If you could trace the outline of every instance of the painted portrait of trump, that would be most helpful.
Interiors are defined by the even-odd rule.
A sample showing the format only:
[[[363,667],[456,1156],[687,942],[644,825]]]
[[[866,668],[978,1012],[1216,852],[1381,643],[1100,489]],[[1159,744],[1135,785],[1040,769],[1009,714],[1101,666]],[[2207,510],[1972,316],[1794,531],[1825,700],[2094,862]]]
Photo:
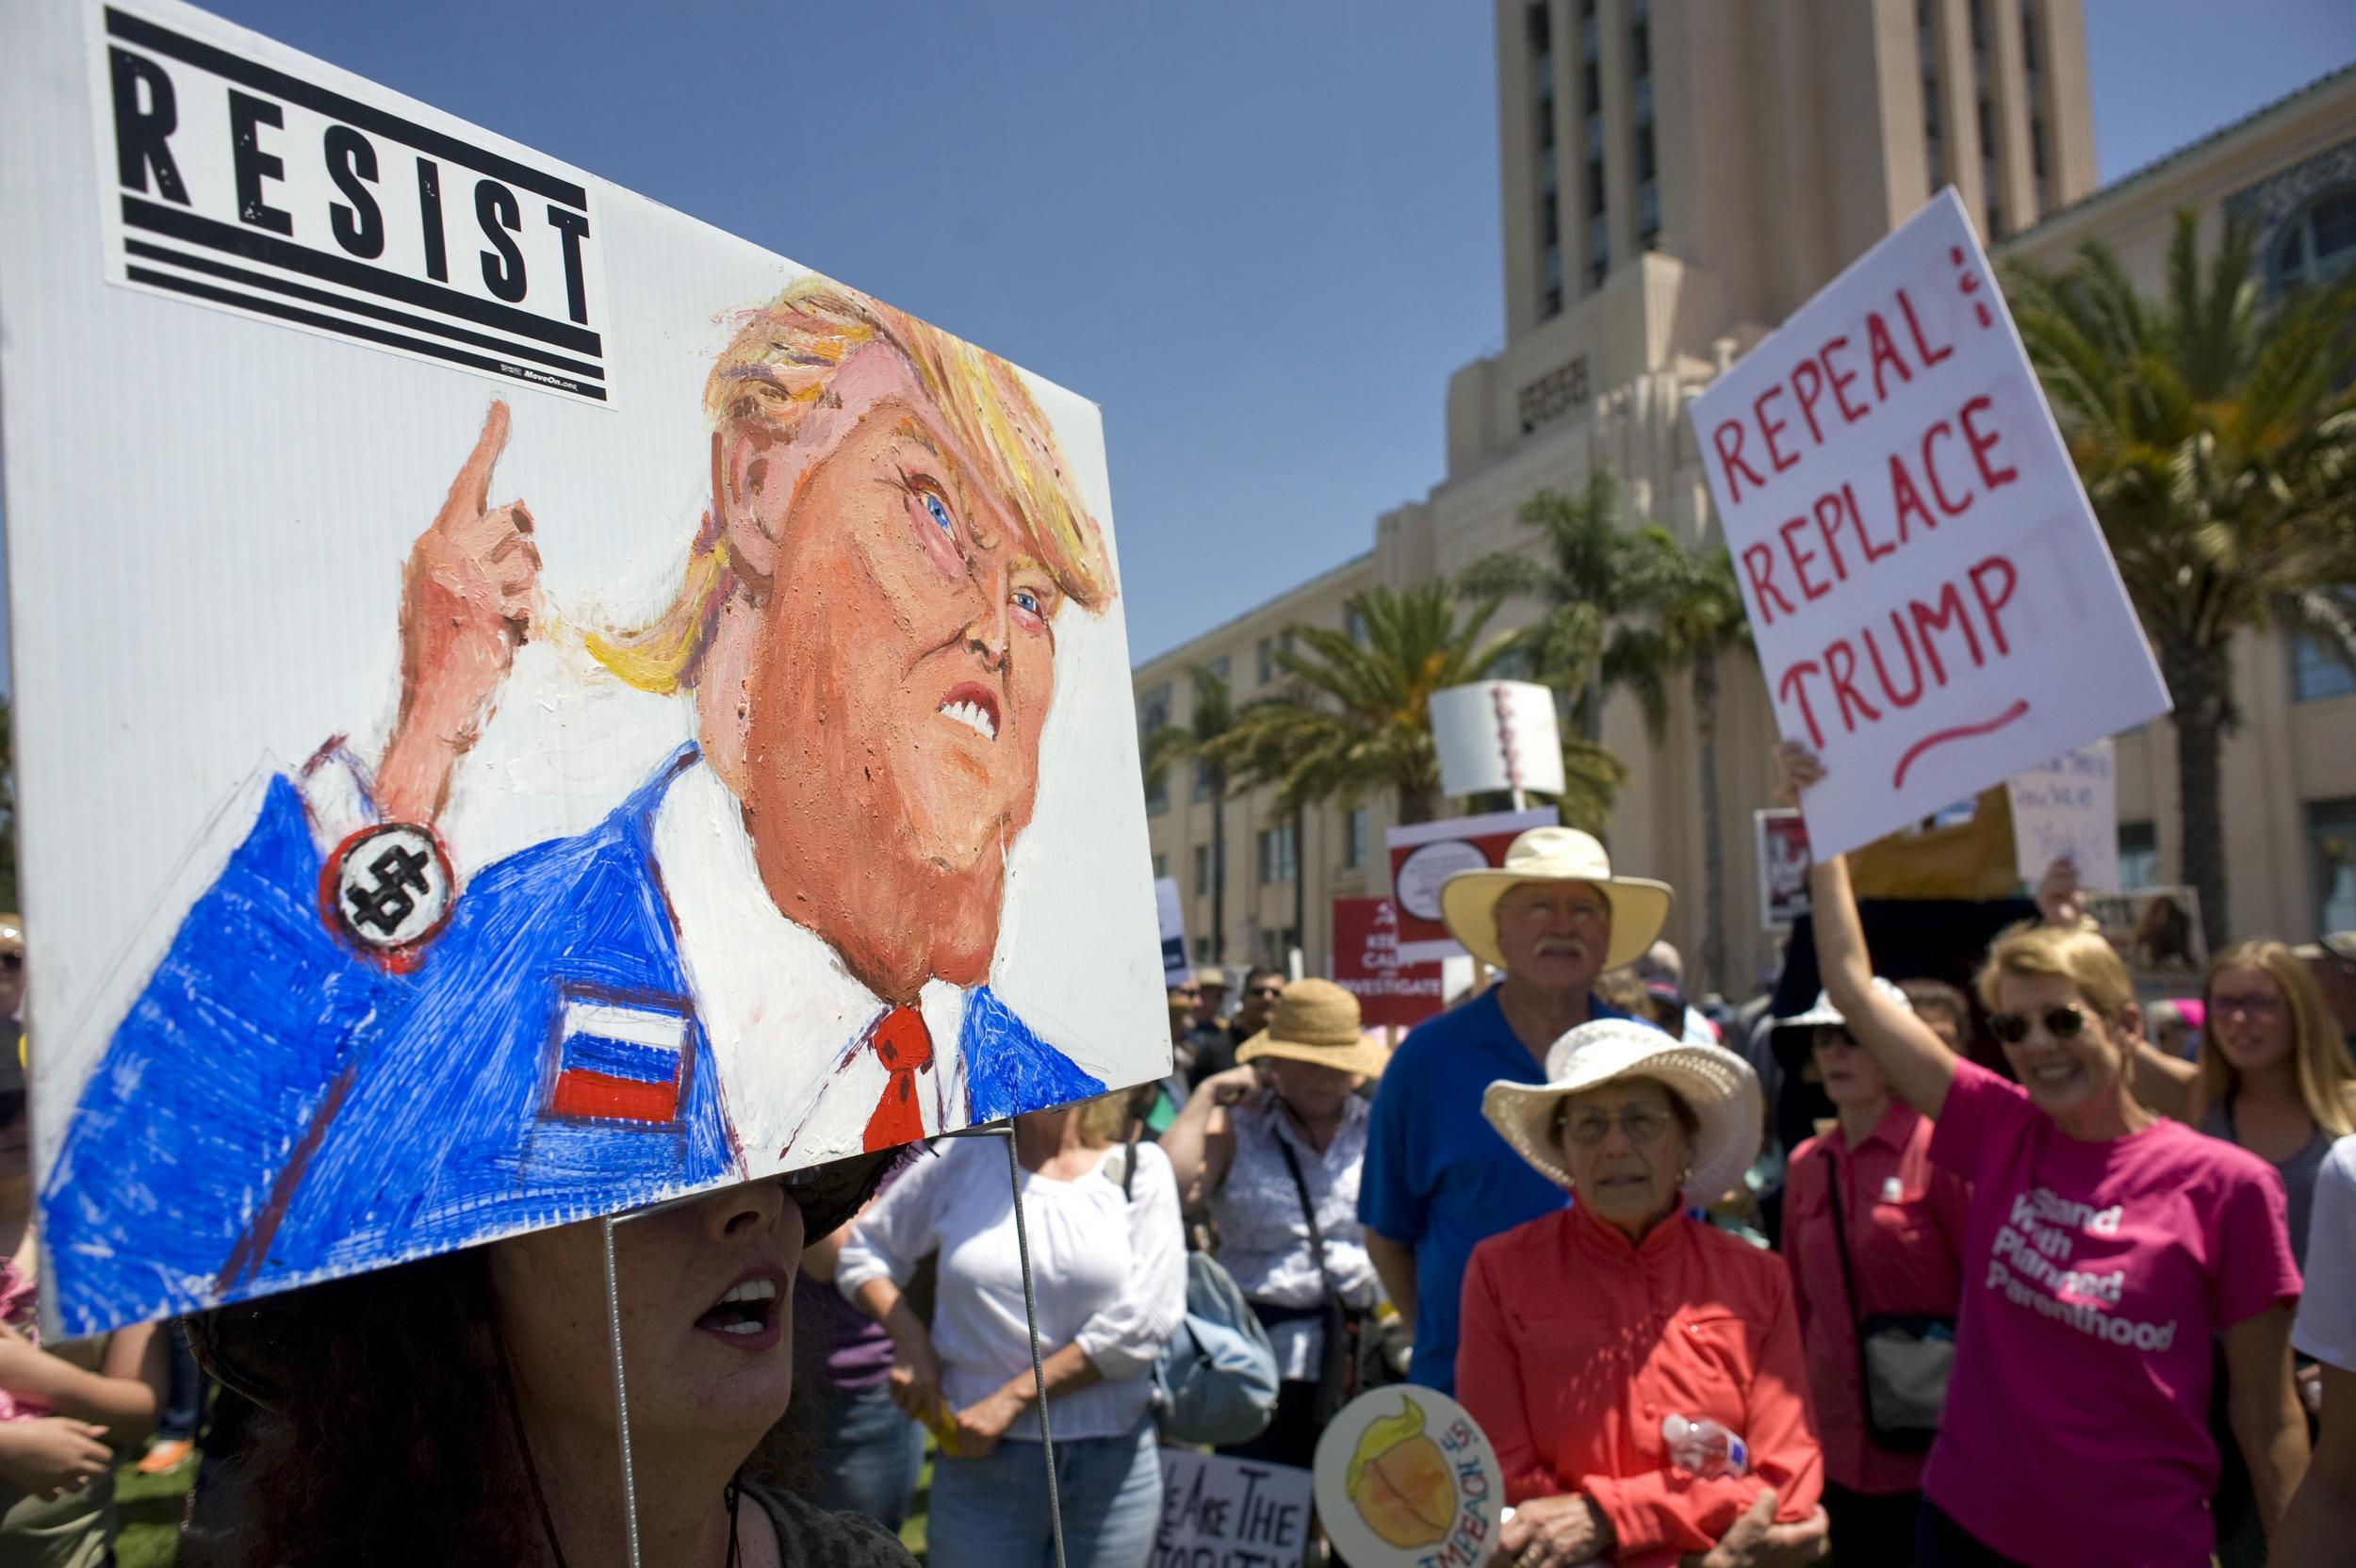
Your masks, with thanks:
[[[704,379],[709,492],[667,602],[640,618],[568,619],[543,592],[564,535],[494,482],[511,436],[527,450],[532,423],[497,400],[401,571],[398,694],[381,754],[330,737],[302,767],[273,771],[220,873],[195,895],[83,1086],[42,1190],[48,1243],[63,1263],[59,1313],[71,1328],[179,1313],[746,1177],[886,1150],[933,1134],[1101,1092],[1107,1086],[993,989],[1010,880],[1041,793],[1041,743],[1058,697],[1058,633],[1104,615],[1117,596],[1109,547],[1048,417],[1018,371],[982,351],[839,284],[809,277],[724,321],[729,334]],[[620,687],[679,710],[685,739],[593,821],[489,858],[466,851],[452,783],[500,715],[522,648],[563,641]]]

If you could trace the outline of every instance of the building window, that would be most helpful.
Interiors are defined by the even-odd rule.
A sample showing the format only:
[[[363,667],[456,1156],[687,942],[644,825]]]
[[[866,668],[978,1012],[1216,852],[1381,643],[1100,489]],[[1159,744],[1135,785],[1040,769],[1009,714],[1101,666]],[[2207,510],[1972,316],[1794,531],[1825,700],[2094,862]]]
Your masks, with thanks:
[[[1361,805],[1349,813],[1343,863],[1346,868],[1355,869],[1366,865],[1369,823],[1368,808]]]
[[[1149,788],[1147,797],[1147,808],[1149,815],[1157,815],[1167,812],[1171,802],[1166,775],[1162,780]]]
[[[1138,727],[1141,741],[1169,724],[1172,687],[1166,681],[1139,695],[1137,702]]]
[[[2021,0],[2021,30],[2023,65],[2025,74],[2034,78],[2040,69],[2039,48],[2037,27],[2038,24],[2035,0]]]
[[[1207,661],[1205,667],[1217,679],[1222,685],[1231,684],[1232,662],[1231,656],[1223,654]]]
[[[1363,607],[1353,600],[1345,606],[1344,618],[1344,630],[1353,644],[1363,646],[1366,644],[1369,634],[1369,627]]]
[[[1629,0],[1630,30],[1630,71],[1633,77],[1642,78],[1649,74],[1649,39],[1648,0]]]
[[[1546,0],[1539,0],[1527,8],[1526,23],[1530,46],[1533,54],[1543,56],[1550,50],[1550,8]]]
[[[1274,648],[1272,638],[1263,637],[1258,640],[1256,646],[1256,669],[1258,685],[1267,685],[1274,679],[1275,668],[1273,660]]]
[[[1940,52],[1937,0],[1917,0],[1917,42],[1923,107],[1926,170],[1929,188],[1935,193],[1947,183],[1944,166],[1942,100],[1939,76]]]
[[[1152,857],[1153,876],[1157,882],[1169,876],[1169,860],[1167,853],[1154,853]]]
[[[1264,885],[1288,883],[1296,879],[1298,873],[1298,846],[1293,825],[1288,823],[1278,827],[1263,830],[1259,835],[1259,882]]]
[[[1197,844],[1193,850],[1193,889],[1197,896],[1208,896],[1215,888],[1217,864],[1215,851],[1218,846],[1210,843]]]
[[[2356,669],[2351,669],[2348,660],[2315,635],[2297,633],[2291,639],[2293,701],[2300,702],[2317,701],[2345,695],[2356,691]]]
[[[2277,287],[2321,285],[2356,264],[2356,183],[2327,189],[2286,222],[2273,253],[2273,282]]]
[[[1198,802],[1212,798],[1215,783],[1214,771],[1209,763],[1199,759],[1194,763],[1193,774],[1192,798]]]
[[[1609,238],[1604,225],[1599,221],[1591,221],[1588,231],[1589,252],[1588,282],[1591,290],[1601,286],[1607,278],[1609,270]]]
[[[1586,164],[1587,216],[1590,220],[1591,234],[1596,229],[1593,220],[1602,218],[1605,208],[1605,173],[1600,155],[1589,157]]]
[[[2327,932],[2356,929],[2356,797],[2310,803],[2307,808],[2308,846],[2315,901],[2315,931]]]
[[[2149,821],[2120,822],[2118,828],[2119,862],[2121,890],[2128,891],[2158,886],[2158,850],[2154,825]]]

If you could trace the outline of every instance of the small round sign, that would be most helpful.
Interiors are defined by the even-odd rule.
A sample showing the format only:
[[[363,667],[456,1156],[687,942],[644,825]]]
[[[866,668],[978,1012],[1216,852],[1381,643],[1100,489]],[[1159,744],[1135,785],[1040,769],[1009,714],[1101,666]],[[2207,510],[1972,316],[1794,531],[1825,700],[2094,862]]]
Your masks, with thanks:
[[[1327,1427],[1315,1450],[1314,1491],[1318,1516],[1340,1559],[1358,1568],[1410,1568],[1430,1561],[1485,1562],[1492,1557],[1505,1498],[1501,1467],[1488,1437],[1462,1406],[1435,1390],[1402,1384],[1366,1393],[1342,1409]]]
[[[1441,919],[1440,896],[1442,885],[1452,873],[1483,870],[1489,865],[1479,847],[1462,840],[1444,840],[1420,846],[1407,855],[1401,862],[1395,882],[1395,895],[1399,906],[1419,919],[1435,922]]]
[[[429,828],[410,824],[384,824],[360,830],[345,840],[329,857],[322,874],[321,900],[336,931],[366,952],[391,959],[410,951],[441,929],[450,911],[454,880],[442,846]]]

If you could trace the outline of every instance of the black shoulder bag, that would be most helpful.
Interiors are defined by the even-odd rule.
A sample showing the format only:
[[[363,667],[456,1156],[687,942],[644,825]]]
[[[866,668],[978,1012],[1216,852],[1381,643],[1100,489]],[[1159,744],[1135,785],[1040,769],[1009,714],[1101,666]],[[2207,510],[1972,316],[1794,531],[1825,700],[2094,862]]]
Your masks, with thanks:
[[[1868,1435],[1876,1446],[1894,1453],[1919,1453],[1929,1449],[1939,1427],[1955,1353],[1954,1318],[1936,1315],[1863,1314],[1855,1282],[1847,1236],[1840,1165],[1828,1141],[1825,1148],[1828,1194],[1844,1291],[1855,1331]]]
[[[1331,1274],[1312,1197],[1295,1153],[1286,1139],[1271,1126],[1270,1135],[1286,1167],[1304,1212],[1312,1255],[1323,1287],[1321,1356],[1314,1419],[1320,1428],[1363,1390],[1388,1380],[1373,1368],[1388,1366],[1382,1359],[1379,1337],[1368,1331],[1368,1313],[1347,1306]]]

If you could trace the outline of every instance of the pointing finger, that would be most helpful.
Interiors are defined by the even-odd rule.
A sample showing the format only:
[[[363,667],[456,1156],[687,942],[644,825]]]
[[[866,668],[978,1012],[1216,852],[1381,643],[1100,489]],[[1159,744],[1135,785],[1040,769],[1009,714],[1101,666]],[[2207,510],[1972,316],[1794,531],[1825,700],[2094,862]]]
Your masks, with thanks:
[[[488,489],[492,474],[509,435],[510,411],[503,400],[492,400],[478,440],[452,483],[441,515],[443,520],[478,517],[487,507]]]

